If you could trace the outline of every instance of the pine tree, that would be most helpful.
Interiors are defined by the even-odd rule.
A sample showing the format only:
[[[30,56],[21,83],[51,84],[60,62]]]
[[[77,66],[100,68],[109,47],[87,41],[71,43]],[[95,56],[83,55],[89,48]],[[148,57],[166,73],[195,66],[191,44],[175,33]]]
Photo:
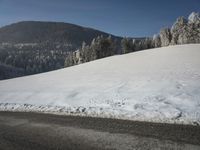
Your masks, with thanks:
[[[123,38],[121,42],[122,49],[122,53],[125,54],[133,51],[133,43],[130,38]]]

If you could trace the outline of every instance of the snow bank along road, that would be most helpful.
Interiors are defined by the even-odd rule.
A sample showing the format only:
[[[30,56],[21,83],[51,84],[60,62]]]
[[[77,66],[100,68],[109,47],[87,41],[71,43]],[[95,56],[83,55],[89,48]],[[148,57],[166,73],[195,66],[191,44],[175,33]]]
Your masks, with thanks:
[[[200,44],[192,44],[188,45],[183,45],[164,47],[117,56],[110,57],[83,64],[46,73],[24,77],[8,80],[0,81],[0,110],[5,111],[25,111],[44,112],[64,114],[72,114],[90,116],[127,119],[134,120],[171,123],[200,124]]]
[[[75,150],[128,150],[139,149],[143,150],[148,149],[161,149],[170,150],[174,149],[179,150],[200,150],[200,126],[180,125],[164,124],[127,121],[111,119],[106,119],[83,117],[61,116],[46,114],[6,112],[0,112],[0,150]]]

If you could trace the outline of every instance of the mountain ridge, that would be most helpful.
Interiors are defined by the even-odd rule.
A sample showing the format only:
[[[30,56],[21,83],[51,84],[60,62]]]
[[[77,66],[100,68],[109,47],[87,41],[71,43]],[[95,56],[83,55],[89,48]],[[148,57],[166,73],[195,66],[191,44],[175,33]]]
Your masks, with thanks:
[[[60,43],[64,42],[68,42],[68,41],[73,44],[80,44],[84,41],[87,43],[91,42],[93,38],[94,38],[101,35],[105,36],[109,36],[110,35],[114,38],[121,39],[121,37],[110,34],[99,30],[70,23],[61,22],[43,21],[22,21],[14,23],[4,26],[0,28],[0,43],[6,42],[7,43],[32,43],[37,42],[35,43],[46,42],[56,42]],[[76,42],[74,39],[76,36]]]
[[[40,21],[22,21],[4,26],[0,28],[0,63],[12,66],[18,68],[23,69],[26,75],[54,70],[64,67],[64,63],[65,59],[70,51],[74,51],[80,48],[83,42],[90,44],[93,39],[102,36],[106,37],[111,36],[112,39],[116,41],[117,47],[119,47],[115,49],[120,49],[121,40],[122,38],[98,30],[69,23],[60,22]],[[10,74],[10,67],[4,66],[0,66],[0,69],[6,74]],[[10,77],[1,76],[0,74],[0,79],[5,79]]]

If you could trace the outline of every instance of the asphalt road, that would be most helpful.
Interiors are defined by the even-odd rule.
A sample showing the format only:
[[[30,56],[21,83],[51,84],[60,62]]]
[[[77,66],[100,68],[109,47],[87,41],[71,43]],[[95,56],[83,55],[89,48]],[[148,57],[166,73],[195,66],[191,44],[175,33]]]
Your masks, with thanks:
[[[143,150],[148,149],[165,149],[196,150],[200,150],[200,126],[179,125],[161,124],[156,123],[138,122],[110,119],[105,119],[85,117],[62,116],[45,114],[31,113],[0,112],[0,150],[128,150],[139,149]]]

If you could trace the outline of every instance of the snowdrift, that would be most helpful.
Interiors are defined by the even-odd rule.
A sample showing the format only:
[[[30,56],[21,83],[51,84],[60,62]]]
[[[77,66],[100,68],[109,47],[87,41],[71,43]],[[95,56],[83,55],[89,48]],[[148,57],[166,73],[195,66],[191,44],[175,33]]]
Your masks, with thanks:
[[[133,120],[148,121],[171,123],[200,124],[200,44],[191,44],[187,45],[172,46],[147,50],[123,55],[110,57],[79,65],[46,73],[7,80],[0,81],[0,111],[28,111],[64,114],[80,115],[98,117],[108,117]]]

